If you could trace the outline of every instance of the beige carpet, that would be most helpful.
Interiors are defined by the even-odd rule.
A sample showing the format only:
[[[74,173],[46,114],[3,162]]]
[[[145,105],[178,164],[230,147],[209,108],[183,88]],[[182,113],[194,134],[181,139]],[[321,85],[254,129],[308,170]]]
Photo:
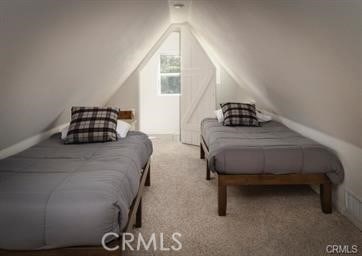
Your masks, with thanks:
[[[172,233],[177,232],[181,233],[182,251],[162,251],[158,250],[151,252],[129,252],[125,255],[183,255],[187,256],[208,255],[228,256],[241,255],[322,255],[326,254],[326,245],[331,244],[351,245],[358,244],[360,254],[362,250],[362,233],[344,217],[336,211],[328,215],[322,213],[320,209],[319,196],[307,186],[240,187],[228,189],[228,205],[226,217],[218,217],[217,212],[217,191],[216,180],[205,181],[205,161],[199,159],[199,148],[195,146],[184,145],[172,140],[163,138],[154,139],[154,153],[152,161],[151,187],[146,188],[144,197],[143,228],[134,230],[136,235],[139,231],[147,240],[154,231],[158,236],[161,231],[165,236],[165,248],[175,244],[171,239]]]

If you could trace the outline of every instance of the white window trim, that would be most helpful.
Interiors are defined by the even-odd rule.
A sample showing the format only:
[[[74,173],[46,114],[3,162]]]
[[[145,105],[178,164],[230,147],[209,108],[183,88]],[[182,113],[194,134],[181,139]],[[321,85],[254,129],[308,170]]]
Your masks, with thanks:
[[[180,76],[180,73],[159,73],[161,77],[162,76],[172,76],[172,77],[176,76]]]
[[[159,55],[158,62],[159,63],[158,68],[158,95],[161,96],[179,96],[181,95],[181,91],[180,93],[162,93],[161,90],[161,77],[164,76],[176,77],[177,76],[181,77],[181,72],[179,73],[161,73],[161,56],[177,56],[179,55],[171,54],[160,53]],[[181,61],[181,56],[179,56],[179,57]]]

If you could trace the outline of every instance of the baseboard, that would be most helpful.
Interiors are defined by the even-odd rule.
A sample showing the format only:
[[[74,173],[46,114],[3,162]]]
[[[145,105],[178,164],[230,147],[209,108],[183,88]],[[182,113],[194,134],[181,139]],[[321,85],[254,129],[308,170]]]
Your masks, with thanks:
[[[149,136],[149,138],[154,139],[159,139],[171,141],[179,141],[179,139],[180,135],[178,134],[148,134]]]
[[[362,229],[362,200],[361,200],[351,192],[349,191],[345,191],[345,210],[343,214],[347,216],[361,231]]]
[[[17,143],[16,144],[4,149],[0,151],[0,160],[16,154],[48,138],[52,135],[60,131],[66,124],[62,124],[49,130],[33,136]]]

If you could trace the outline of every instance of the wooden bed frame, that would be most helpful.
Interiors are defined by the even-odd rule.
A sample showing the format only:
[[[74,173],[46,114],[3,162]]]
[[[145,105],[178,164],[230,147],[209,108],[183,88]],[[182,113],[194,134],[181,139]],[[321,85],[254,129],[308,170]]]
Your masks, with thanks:
[[[109,247],[113,247],[118,244],[120,245],[120,249],[115,251],[110,252],[105,250],[102,246],[89,246],[71,247],[61,248],[46,250],[22,251],[4,250],[0,250],[0,256],[66,256],[101,256],[105,255],[110,256],[122,256],[121,243],[121,239],[117,239],[109,243]],[[130,208],[128,221],[126,226],[123,230],[123,233],[131,231],[133,227],[140,228],[142,225],[142,197],[145,186],[151,186],[151,179],[150,175],[151,168],[149,159],[144,168],[140,179],[140,183],[137,195],[133,201]]]
[[[278,175],[274,174],[242,174],[238,175],[232,174],[222,174],[215,172],[217,174],[218,192],[218,212],[219,216],[226,216],[227,202],[227,186],[256,185],[300,185],[304,184],[311,185],[320,185],[320,198],[322,211],[327,214],[332,212],[332,186],[330,180],[326,175],[321,173],[311,174],[282,174]],[[208,161],[209,150],[202,136],[200,137],[200,158],[204,160],[206,156],[206,179],[210,181],[210,171]]]

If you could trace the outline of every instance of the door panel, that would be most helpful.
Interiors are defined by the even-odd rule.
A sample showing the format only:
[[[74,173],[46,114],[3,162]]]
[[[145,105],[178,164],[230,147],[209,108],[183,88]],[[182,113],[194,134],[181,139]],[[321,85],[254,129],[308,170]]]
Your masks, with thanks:
[[[182,61],[181,82],[180,115],[181,121],[181,142],[188,144],[199,145],[200,141],[200,125],[202,120],[207,117],[213,117],[216,104],[215,94],[216,86],[216,69],[198,42],[188,29],[184,27],[181,34],[181,57]]]

